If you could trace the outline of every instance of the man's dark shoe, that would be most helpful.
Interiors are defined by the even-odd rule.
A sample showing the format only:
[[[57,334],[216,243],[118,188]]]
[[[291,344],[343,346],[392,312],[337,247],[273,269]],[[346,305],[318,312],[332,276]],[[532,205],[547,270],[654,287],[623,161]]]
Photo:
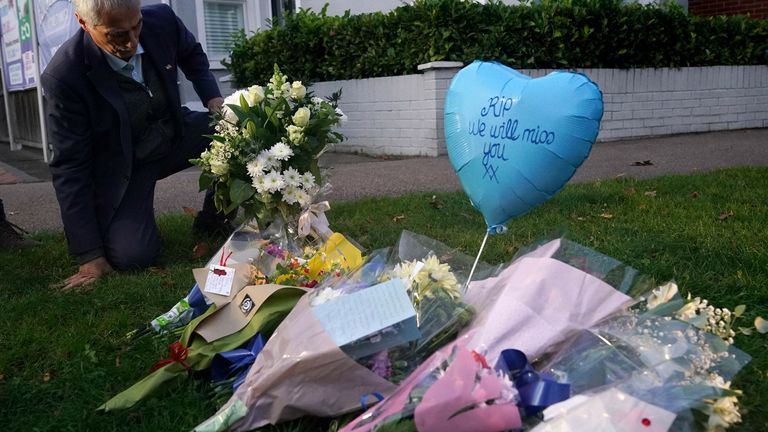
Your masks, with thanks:
[[[31,247],[40,243],[26,237],[27,232],[21,228],[7,220],[0,221],[0,250],[17,249]]]
[[[215,237],[222,237],[229,236],[236,228],[232,222],[227,216],[220,213],[212,214],[200,211],[197,215],[194,220],[192,228],[193,233],[199,235]]]

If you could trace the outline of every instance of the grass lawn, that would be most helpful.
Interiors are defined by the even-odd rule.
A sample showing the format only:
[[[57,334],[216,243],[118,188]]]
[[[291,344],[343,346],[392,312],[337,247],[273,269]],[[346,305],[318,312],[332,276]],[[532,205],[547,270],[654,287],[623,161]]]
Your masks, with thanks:
[[[216,411],[203,380],[180,379],[130,411],[104,414],[95,412],[97,406],[143,377],[156,360],[166,357],[168,338],[146,338],[126,347],[122,336],[172,306],[194,284],[191,269],[203,264],[207,257],[195,259],[191,252],[196,242],[189,234],[192,220],[183,214],[163,217],[159,222],[167,248],[158,270],[112,276],[101,281],[89,292],[61,294],[48,287],[76,271],[75,261],[67,255],[63,234],[37,234],[42,245],[20,253],[0,250],[0,424],[5,431],[131,430],[152,431],[189,430]],[[741,168],[691,176],[676,176],[644,181],[620,179],[566,187],[560,194],[534,211],[509,223],[509,233],[491,238],[482,259],[490,263],[507,262],[520,247],[564,231],[569,238],[618,259],[656,278],[659,283],[673,278],[681,288],[724,308],[746,303],[747,311],[741,326],[748,326],[756,315],[768,315],[768,168]],[[429,236],[474,255],[484,235],[484,222],[462,193],[426,194],[334,204],[328,215],[333,227],[370,249],[393,245],[403,228]],[[740,373],[734,385],[744,391],[744,421],[738,431],[768,430],[768,380],[768,335],[755,335],[737,337],[737,345],[754,357],[752,362]],[[309,419],[263,430],[306,431],[334,429],[337,422]]]

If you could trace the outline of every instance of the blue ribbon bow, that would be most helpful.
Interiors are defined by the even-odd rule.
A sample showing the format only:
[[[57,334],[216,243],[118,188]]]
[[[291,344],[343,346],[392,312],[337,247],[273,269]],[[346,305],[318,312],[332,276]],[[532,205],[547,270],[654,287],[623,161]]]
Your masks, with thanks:
[[[501,352],[496,368],[505,372],[510,376],[521,398],[520,405],[524,412],[528,416],[537,414],[549,406],[570,398],[570,384],[559,383],[549,376],[537,373],[529,363],[526,355],[521,351],[514,349],[508,349]]]

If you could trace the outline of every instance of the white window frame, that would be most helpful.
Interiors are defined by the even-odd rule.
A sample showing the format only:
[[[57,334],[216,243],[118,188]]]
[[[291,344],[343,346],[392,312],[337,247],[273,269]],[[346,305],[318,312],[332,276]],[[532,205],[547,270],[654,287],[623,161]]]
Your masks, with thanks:
[[[260,17],[259,9],[257,4],[258,0],[195,0],[195,6],[197,26],[197,38],[207,54],[207,37],[205,27],[204,1],[213,1],[218,3],[241,4],[244,8],[244,22],[246,35],[259,29]],[[213,58],[209,55],[210,68],[216,70],[222,70],[226,68],[220,62],[225,57],[217,58]]]

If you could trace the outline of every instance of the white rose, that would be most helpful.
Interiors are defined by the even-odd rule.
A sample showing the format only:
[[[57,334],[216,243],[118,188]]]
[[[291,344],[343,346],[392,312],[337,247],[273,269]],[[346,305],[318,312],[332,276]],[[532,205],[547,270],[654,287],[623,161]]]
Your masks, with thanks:
[[[250,99],[249,102],[251,106],[253,106],[261,102],[264,98],[264,88],[258,85],[254,85],[248,88],[248,94]]]
[[[297,111],[292,118],[294,124],[299,127],[304,127],[308,124],[311,114],[310,110],[305,107],[300,107]]]
[[[669,282],[664,285],[660,286],[653,290],[647,301],[647,305],[649,309],[653,309],[660,305],[668,302],[678,293],[678,289],[677,285],[673,282]]]
[[[301,81],[294,81],[291,85],[290,95],[292,99],[296,100],[300,100],[304,98],[306,94],[306,88],[303,86]]]

